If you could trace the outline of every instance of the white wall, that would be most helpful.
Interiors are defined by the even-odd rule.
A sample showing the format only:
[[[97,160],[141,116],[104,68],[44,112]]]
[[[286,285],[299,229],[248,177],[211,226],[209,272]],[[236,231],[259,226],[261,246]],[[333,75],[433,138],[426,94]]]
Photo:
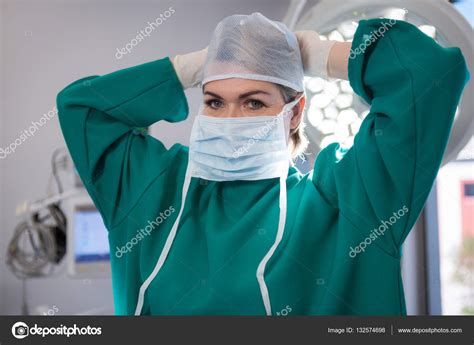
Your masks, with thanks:
[[[287,0],[261,0],[154,1],[72,1],[48,1],[44,0],[16,1],[4,1],[0,11],[0,52],[0,81],[0,146],[5,147],[19,136],[20,132],[54,107],[57,92],[71,82],[84,76],[105,73],[168,56],[200,49],[207,45],[213,29],[219,20],[230,14],[259,11],[273,19],[282,19],[287,7]],[[57,119],[53,119],[38,130],[36,134],[21,145],[15,153],[0,161],[0,238],[0,314],[21,314],[21,283],[5,266],[4,259],[7,242],[19,220],[15,215],[15,207],[20,202],[45,196],[50,170],[50,162],[52,150],[65,145],[62,137]],[[112,313],[112,292],[110,279],[86,281],[69,279],[64,271],[52,278],[31,280],[27,285],[28,299],[31,308],[40,305],[56,306],[60,315],[77,313],[86,309],[105,308],[105,313]],[[177,11],[128,55],[119,60],[114,57],[117,47],[122,47],[134,37],[137,31],[144,28],[149,20],[153,20],[171,6]],[[166,145],[179,141],[187,143],[190,121],[181,124],[159,125],[155,132]],[[191,111],[196,111],[199,94],[195,91],[188,93]]]

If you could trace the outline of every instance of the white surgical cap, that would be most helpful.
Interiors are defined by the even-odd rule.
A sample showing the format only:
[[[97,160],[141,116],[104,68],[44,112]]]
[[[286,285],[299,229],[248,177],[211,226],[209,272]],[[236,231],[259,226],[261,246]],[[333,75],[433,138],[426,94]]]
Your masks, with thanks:
[[[270,20],[257,12],[250,15],[233,15],[225,18],[217,25],[208,48],[208,52],[203,71],[202,86],[211,81],[232,78],[239,78],[266,81],[283,85],[298,91],[304,91],[303,82],[303,67],[298,43],[295,35],[283,23]]]

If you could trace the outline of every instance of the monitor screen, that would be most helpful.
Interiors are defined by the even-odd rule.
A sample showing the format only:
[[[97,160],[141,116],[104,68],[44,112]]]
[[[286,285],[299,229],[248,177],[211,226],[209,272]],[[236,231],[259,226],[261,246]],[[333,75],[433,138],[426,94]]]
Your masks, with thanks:
[[[109,252],[108,233],[99,212],[94,208],[80,208],[75,210],[74,215],[74,255],[76,263],[88,263],[108,261],[109,259]]]

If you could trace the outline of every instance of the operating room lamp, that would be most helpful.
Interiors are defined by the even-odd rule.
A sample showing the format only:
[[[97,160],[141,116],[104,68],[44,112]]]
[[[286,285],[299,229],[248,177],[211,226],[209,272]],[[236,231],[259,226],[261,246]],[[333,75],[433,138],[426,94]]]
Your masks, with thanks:
[[[351,42],[359,20],[382,17],[407,21],[417,26],[444,47],[455,46],[460,47],[468,64],[469,70],[473,72],[473,31],[471,26],[461,14],[446,0],[341,0],[301,1],[296,0],[291,2],[289,9],[284,21],[292,30],[316,30],[325,39]],[[350,147],[362,121],[368,113],[369,107],[361,98],[354,94],[348,81],[340,80],[329,81],[319,78],[305,77],[305,85],[307,97],[306,117],[307,125],[305,130],[310,141],[309,151],[313,160],[319,151],[331,143],[337,142]],[[457,110],[455,120],[443,161],[443,165],[455,158],[459,152],[471,138],[474,128],[473,119],[473,83],[469,82],[466,86],[463,96]],[[304,10],[304,15],[300,15]]]

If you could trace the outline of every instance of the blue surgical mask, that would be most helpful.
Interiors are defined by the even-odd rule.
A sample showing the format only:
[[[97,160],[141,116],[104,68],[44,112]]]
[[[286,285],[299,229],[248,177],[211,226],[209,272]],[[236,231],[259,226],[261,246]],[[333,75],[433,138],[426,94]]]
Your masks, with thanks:
[[[202,105],[194,122],[191,135],[188,166],[183,184],[180,210],[166,241],[163,249],[152,272],[140,288],[135,315],[140,315],[143,306],[145,293],[148,287],[161,269],[166,259],[176,235],[192,176],[214,181],[247,180],[258,180],[279,177],[280,190],[279,195],[279,207],[280,211],[276,238],[273,244],[255,269],[258,283],[260,288],[262,299],[267,315],[272,315],[269,293],[264,277],[266,264],[270,259],[283,237],[286,221],[287,203],[286,182],[290,161],[290,155],[288,147],[290,122],[293,115],[292,109],[299,99],[285,105],[280,113],[276,115],[252,117],[224,118],[210,117],[202,114]]]

